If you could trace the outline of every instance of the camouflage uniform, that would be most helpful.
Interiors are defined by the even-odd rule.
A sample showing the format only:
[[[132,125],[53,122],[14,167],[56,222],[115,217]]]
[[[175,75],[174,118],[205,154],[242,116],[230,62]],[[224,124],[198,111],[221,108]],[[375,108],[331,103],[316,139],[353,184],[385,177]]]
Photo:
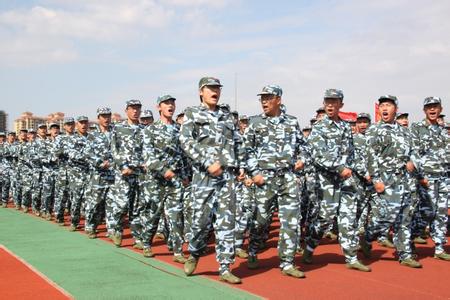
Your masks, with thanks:
[[[12,166],[10,175],[11,181],[11,193],[13,201],[17,209],[21,206],[22,198],[22,165],[19,161],[19,156],[21,155],[22,145],[25,143],[22,141],[18,141],[13,144],[9,146],[9,151],[12,158]]]
[[[41,150],[44,146],[46,142],[46,138],[37,135],[35,140],[32,143],[31,155],[30,155],[33,168],[33,181],[32,204],[32,208],[36,215],[40,215],[40,211],[42,203],[42,199],[43,181],[42,182],[43,174],[43,167],[42,158],[40,154]]]
[[[260,186],[255,186],[254,197],[256,204],[255,218],[250,227],[249,250],[249,256],[255,256],[264,238],[264,233],[267,229],[270,215],[270,208],[274,200],[278,200],[278,215],[280,222],[280,228],[278,244],[278,253],[280,260],[280,268],[284,269],[293,266],[298,237],[297,230],[299,222],[300,211],[299,188],[296,175],[294,171],[294,164],[299,160],[306,163],[307,157],[305,145],[297,119],[282,111],[280,116],[274,117],[269,117],[264,114],[252,117],[244,137],[248,171],[252,178],[260,173],[264,178],[264,184]],[[266,86],[261,94],[272,94],[276,96],[281,96],[281,88],[277,86]]]
[[[192,162],[193,173],[192,182],[192,217],[191,238],[189,242],[189,251],[196,260],[206,248],[207,236],[209,232],[208,228],[211,224],[214,216],[216,217],[214,227],[216,238],[216,259],[220,265],[219,272],[223,274],[229,271],[229,265],[234,262],[235,254],[235,243],[234,238],[236,205],[235,190],[235,173],[239,167],[238,150],[239,139],[233,118],[227,105],[218,105],[216,111],[209,111],[206,106],[202,105],[186,109],[184,122],[181,128],[180,138],[181,146]],[[218,160],[224,172],[219,176],[214,177],[208,173],[207,168]]]
[[[406,163],[411,160],[415,161],[412,145],[412,140],[409,131],[395,122],[391,124],[382,121],[370,127],[366,134],[367,138],[368,156],[368,170],[374,184],[380,181],[384,183],[385,189],[383,193],[375,193],[371,200],[371,217],[367,226],[365,234],[365,243],[370,243],[374,240],[381,234],[385,234],[392,225],[394,233],[393,241],[399,257],[400,261],[411,259],[410,233],[410,226],[412,211],[411,192],[406,169]],[[388,100],[397,103],[396,97],[387,95],[380,98],[380,101]]]
[[[54,212],[56,221],[60,223],[64,221],[64,209],[70,207],[71,202],[70,195],[71,197],[70,186],[70,180],[69,175],[74,172],[71,171],[71,166],[69,163],[69,158],[68,154],[71,147],[71,135],[66,133],[57,136],[55,140],[55,151],[54,155],[57,157],[58,163],[58,173],[55,180],[55,191]],[[74,123],[75,122],[74,118],[70,117],[64,119],[64,124]]]
[[[98,226],[101,222],[101,218],[103,214],[102,210],[105,210],[106,201],[107,201],[110,190],[114,183],[114,178],[115,174],[113,168],[113,162],[111,152],[111,128],[107,131],[103,132],[99,131],[91,132],[91,139],[87,150],[92,170],[90,177],[90,187],[87,193],[86,199],[85,218],[85,228],[86,232],[95,232]],[[110,114],[111,110],[108,108],[101,108],[97,110],[97,114]],[[108,215],[106,219],[108,230],[110,227],[111,217]],[[109,162],[109,167],[105,168],[104,164],[105,160]]]
[[[58,171],[57,158],[54,154],[56,145],[54,138],[47,138],[39,149],[39,155],[42,165],[42,180],[41,178],[42,186],[42,194],[41,213],[47,214],[51,214],[53,212],[55,189],[55,178]]]
[[[414,148],[420,158],[419,165],[419,172],[422,178],[426,178],[429,183],[429,188],[419,186],[420,193],[421,197],[419,207],[420,218],[424,221],[422,224],[416,220],[412,225],[412,232],[413,238],[421,234],[427,224],[431,224],[430,229],[430,233],[435,245],[435,252],[440,253],[444,252],[444,246],[447,241],[446,235],[447,231],[448,188],[446,180],[446,164],[449,160],[446,150],[446,145],[449,146],[449,137],[445,129],[438,125],[432,125],[426,120],[412,124],[411,130]],[[441,102],[440,98],[434,97],[426,98],[423,106]]]
[[[71,135],[69,141],[68,156],[70,168],[69,178],[71,206],[71,224],[74,229],[79,225],[81,214],[81,208],[86,199],[86,195],[90,173],[90,166],[89,164],[90,160],[89,143],[93,136],[87,132],[84,136],[77,131],[75,134]],[[87,121],[89,119],[84,116],[77,117],[77,122]]]
[[[353,264],[358,262],[357,258],[358,238],[356,228],[356,215],[357,205],[355,197],[356,191],[356,184],[354,176],[344,179],[339,175],[346,168],[355,169],[353,140],[351,127],[348,123],[341,120],[336,123],[326,115],[322,120],[317,122],[314,126],[308,140],[314,165],[316,168],[316,172],[318,188],[317,194],[318,200],[318,210],[317,214],[310,224],[308,236],[306,238],[307,251],[311,254],[319,244],[324,232],[331,226],[336,217],[339,234],[339,241],[342,248],[347,264]],[[338,90],[330,89],[325,92],[325,99],[330,98],[334,98],[343,99],[342,91]]]
[[[4,196],[7,193],[9,193],[8,178],[8,167],[9,163],[8,159],[7,144],[8,144],[6,141],[0,144],[0,202],[5,203],[7,203],[8,197]],[[2,136],[6,137],[6,135],[2,132]]]
[[[142,139],[142,132],[143,126],[139,125],[130,124],[126,121],[115,125],[111,134],[111,149],[115,172],[115,182],[109,193],[106,208],[106,212],[110,219],[110,234],[122,237],[123,227],[123,219],[128,212],[130,223],[133,218],[137,216],[137,211],[134,210],[135,204],[138,200],[139,194],[139,179],[143,176]],[[141,105],[139,100],[128,100],[127,107],[130,105]],[[122,175],[122,171],[127,168],[133,170],[132,174],[126,176]]]
[[[186,175],[183,155],[179,141],[179,127],[177,123],[170,124],[166,124],[159,120],[144,130],[144,159],[147,172],[143,184],[141,184],[141,197],[139,197],[140,204],[138,208],[140,213],[132,222],[132,229],[143,243],[144,248],[151,248],[152,241],[157,229],[158,222],[163,212],[167,218],[169,230],[169,234],[167,243],[169,248],[177,255],[182,254],[183,234],[183,204],[182,199],[184,187],[182,182]],[[167,170],[173,171],[177,175],[169,181],[163,177]]]
[[[22,178],[21,182],[22,186],[21,196],[22,202],[21,204],[25,211],[27,211],[31,204],[32,199],[33,179],[33,168],[31,163],[32,145],[31,141],[21,144],[19,152],[19,163],[21,166],[21,170]]]

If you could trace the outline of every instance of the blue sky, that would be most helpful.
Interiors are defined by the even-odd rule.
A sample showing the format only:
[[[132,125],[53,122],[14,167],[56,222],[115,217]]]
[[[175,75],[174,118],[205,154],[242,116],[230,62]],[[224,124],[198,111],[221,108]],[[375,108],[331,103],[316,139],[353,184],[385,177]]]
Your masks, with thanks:
[[[85,114],[94,119],[96,107],[107,106],[122,114],[126,99],[140,98],[146,107],[155,111],[155,100],[160,94],[169,93],[176,97],[179,110],[198,103],[197,84],[200,77],[208,75],[219,77],[224,85],[221,101],[235,106],[235,81],[237,77],[237,109],[244,114],[255,114],[261,112],[256,95],[265,84],[279,84],[284,90],[284,101],[290,113],[298,117],[301,125],[305,125],[320,105],[325,88],[342,88],[345,95],[344,110],[373,113],[374,102],[382,94],[398,95],[400,102],[400,110],[410,112],[411,120],[421,119],[422,100],[427,96],[441,96],[446,107],[449,102],[450,38],[449,1],[301,1],[175,0],[160,1],[148,0],[69,0],[17,1],[1,0],[0,5],[0,109],[7,111],[11,122],[24,111],[31,111],[38,115],[61,111],[73,116]]]

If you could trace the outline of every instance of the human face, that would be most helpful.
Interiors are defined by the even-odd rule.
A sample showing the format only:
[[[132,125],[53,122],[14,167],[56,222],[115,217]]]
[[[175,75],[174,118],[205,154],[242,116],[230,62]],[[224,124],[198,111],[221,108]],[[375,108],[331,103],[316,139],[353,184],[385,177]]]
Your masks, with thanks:
[[[141,113],[141,105],[131,105],[127,107],[125,111],[127,116],[128,120],[131,121],[135,123],[139,122],[139,118]]]
[[[393,102],[389,101],[385,101],[379,104],[379,112],[384,123],[392,123],[394,122],[397,111],[397,107],[396,106]]]
[[[45,127],[39,127],[37,131],[38,135],[42,138],[46,137],[47,135],[47,128]]]
[[[240,132],[243,133],[248,126],[249,121],[247,120],[240,120],[239,123]]]
[[[311,131],[309,130],[304,130],[303,132],[303,136],[306,138],[310,135]]]
[[[30,142],[34,141],[36,136],[36,134],[34,133],[28,133],[27,136],[27,140]]]
[[[402,126],[404,127],[408,127],[409,125],[409,121],[407,117],[406,116],[402,116],[402,117],[396,119],[397,123]]]
[[[181,116],[177,117],[176,122],[180,125],[184,124],[183,123],[184,115],[179,115]]]
[[[316,114],[316,118],[318,121],[323,119],[325,115],[325,113],[324,112],[320,112]]]
[[[272,117],[280,115],[281,111],[280,112],[281,101],[281,97],[273,95],[262,94],[260,100],[262,108],[263,111],[266,116]]]
[[[370,124],[370,121],[366,118],[359,118],[361,119],[357,119],[356,124],[357,129],[359,133],[364,134],[365,134],[366,131]]]
[[[10,133],[7,137],[8,143],[14,143],[15,139],[16,141],[16,136],[11,134]]]
[[[432,104],[424,106],[424,111],[426,118],[430,123],[435,124],[436,124],[442,111],[442,107],[441,104],[435,103],[436,104]]]
[[[158,107],[160,114],[160,116],[165,118],[168,119],[172,119],[173,116],[175,111],[176,107],[175,101],[173,99],[169,99],[169,100],[164,101],[159,104]]]
[[[323,103],[324,105],[325,112],[329,118],[333,120],[337,120],[339,117],[339,112],[343,105],[342,99],[336,98],[325,98]]]
[[[98,121],[99,125],[103,128],[108,128],[111,123],[111,114],[102,114],[98,115]]]
[[[50,128],[50,134],[52,138],[53,136],[53,138],[59,135],[60,133],[60,128],[58,127],[54,126]]]
[[[27,140],[27,132],[21,131],[19,133],[19,140],[22,141],[22,142]]]
[[[73,123],[67,123],[63,125],[65,132],[69,134],[73,134],[73,133],[75,129],[75,123],[71,122]]]
[[[221,87],[219,86],[204,86],[201,90],[200,88],[199,94],[201,98],[203,103],[210,109],[215,110],[216,107],[219,101],[221,93]]]
[[[5,136],[0,136],[0,143],[4,143],[6,138]]]
[[[85,135],[87,132],[89,128],[89,126],[88,121],[78,121],[76,124],[77,130],[80,134]]]
[[[140,120],[140,124],[145,125],[143,126],[147,126],[153,124],[154,120],[152,117],[148,117],[144,118],[141,118]]]

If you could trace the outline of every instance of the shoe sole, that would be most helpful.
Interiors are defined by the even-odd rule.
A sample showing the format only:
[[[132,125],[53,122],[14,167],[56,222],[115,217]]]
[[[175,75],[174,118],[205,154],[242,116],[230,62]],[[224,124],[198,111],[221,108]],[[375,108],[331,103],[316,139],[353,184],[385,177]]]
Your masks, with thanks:
[[[351,270],[355,270],[363,272],[371,272],[371,269],[370,268],[366,269],[362,269],[354,267],[347,265],[346,266],[347,268]]]

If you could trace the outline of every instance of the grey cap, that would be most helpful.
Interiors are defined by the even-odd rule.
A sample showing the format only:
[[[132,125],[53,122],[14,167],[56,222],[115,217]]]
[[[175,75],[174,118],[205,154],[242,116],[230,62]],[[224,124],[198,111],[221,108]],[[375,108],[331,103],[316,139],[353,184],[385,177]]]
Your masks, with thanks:
[[[245,120],[249,120],[249,117],[246,115],[244,114],[240,116],[239,119],[240,121]]]
[[[0,136],[6,136],[5,132],[0,132]]]
[[[142,106],[141,102],[140,100],[132,99],[127,101],[126,102],[126,108],[128,108],[130,106]]]
[[[49,128],[56,127],[60,128],[60,125],[58,123],[52,122],[54,123],[50,123],[48,127]]]
[[[165,95],[163,95],[158,97],[156,102],[158,105],[163,102],[166,101],[170,100],[174,100],[175,102],[176,98],[168,94]]]
[[[68,117],[64,118],[63,124],[75,123],[75,121],[73,117]]]
[[[380,104],[384,102],[390,101],[390,102],[394,103],[395,106],[398,106],[398,100],[396,96],[390,95],[384,95],[379,97],[378,102]]]
[[[10,131],[6,134],[11,135],[16,135],[16,132],[14,131]]]
[[[102,115],[108,115],[112,114],[112,112],[110,108],[106,107],[100,107],[102,108],[98,108],[97,111],[97,116]]]
[[[433,104],[440,104],[442,103],[442,99],[439,97],[428,97],[424,99],[423,106],[425,106]]]
[[[263,86],[262,92],[256,95],[259,95],[257,96],[266,95],[272,95],[281,97],[283,92],[281,87],[277,85],[268,85],[264,87]]]
[[[36,133],[36,130],[32,128],[30,128],[29,130],[28,128],[28,133]]]
[[[176,116],[178,118],[182,116],[184,117],[185,114],[184,111],[180,113]]]
[[[40,128],[47,128],[47,125],[44,123],[39,124],[37,127]]]
[[[321,107],[317,109],[316,112],[317,113],[325,113],[325,111],[324,107]]]
[[[303,127],[302,131],[311,131],[312,129],[312,127],[310,126],[306,126],[304,127]]]
[[[204,77],[200,79],[199,84],[199,89],[201,89],[205,86],[217,86],[222,87],[222,86],[219,79],[212,77]]]
[[[88,117],[86,116],[78,116],[76,119],[77,122],[88,121],[89,121]]]
[[[409,113],[405,112],[398,112],[396,115],[396,119],[403,117],[408,117],[409,115]]]
[[[446,115],[445,114],[441,114],[437,117],[441,118],[445,118]]]
[[[153,115],[151,110],[144,110],[141,114],[140,118],[142,119],[145,118],[153,118]]]
[[[324,99],[330,98],[341,99],[341,100],[345,98],[344,97],[342,90],[338,89],[327,89],[324,94]]]
[[[365,118],[369,120],[370,121],[371,121],[371,117],[370,114],[366,113],[362,112],[364,113],[360,113],[358,114],[356,119],[361,119]]]
[[[20,132],[24,132],[28,133],[28,129],[23,128],[18,131]]]

